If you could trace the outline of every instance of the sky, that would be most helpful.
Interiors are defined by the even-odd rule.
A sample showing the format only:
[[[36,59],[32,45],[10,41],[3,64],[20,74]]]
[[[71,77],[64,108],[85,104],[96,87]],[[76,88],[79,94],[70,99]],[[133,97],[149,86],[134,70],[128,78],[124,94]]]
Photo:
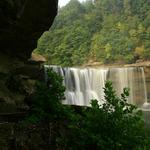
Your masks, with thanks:
[[[59,0],[59,6],[61,7],[66,5],[70,0]],[[86,1],[84,0],[78,0],[81,2]]]

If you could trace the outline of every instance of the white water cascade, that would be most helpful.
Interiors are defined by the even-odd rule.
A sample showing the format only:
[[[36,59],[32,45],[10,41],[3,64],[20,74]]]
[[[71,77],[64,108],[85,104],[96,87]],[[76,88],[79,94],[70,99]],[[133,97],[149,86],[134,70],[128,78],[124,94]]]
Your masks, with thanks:
[[[53,70],[62,76],[63,76],[64,80],[64,85],[66,88],[65,94],[66,100],[63,101],[64,104],[66,104],[88,106],[90,105],[90,100],[92,99],[96,99],[100,102],[98,103],[103,103],[104,101],[104,95],[103,88],[106,80],[111,80],[116,91],[119,96],[122,92],[124,87],[128,87],[130,90],[130,95],[127,102],[141,106],[145,103],[147,103],[147,93],[144,74],[144,71],[142,67],[133,67],[123,68],[125,67],[119,68],[83,68],[85,69],[79,68],[64,68],[56,66],[45,66],[45,68],[53,68]]]

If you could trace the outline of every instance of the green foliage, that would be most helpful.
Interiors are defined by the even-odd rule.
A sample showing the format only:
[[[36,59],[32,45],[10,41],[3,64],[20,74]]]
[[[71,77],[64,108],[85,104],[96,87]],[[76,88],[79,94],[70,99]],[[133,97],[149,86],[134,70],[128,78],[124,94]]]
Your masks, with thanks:
[[[49,69],[47,73],[47,83],[45,83],[41,82],[37,83],[35,95],[34,93],[33,97],[33,101],[31,105],[31,111],[28,118],[27,118],[26,122],[37,123],[43,121],[49,121],[61,118],[63,114],[62,111],[63,108],[61,102],[64,98],[64,94],[65,88],[66,87],[62,86],[62,81],[63,81],[62,77],[50,69]]]
[[[78,149],[85,150],[85,149],[89,150],[93,149],[98,150],[125,150],[129,149],[132,150],[136,150],[139,148],[143,148],[146,143],[146,141],[144,133],[144,123],[142,117],[142,113],[138,108],[133,105],[127,103],[127,98],[129,95],[128,89],[125,88],[123,92],[120,97],[118,97],[113,89],[112,84],[110,81],[106,82],[104,90],[105,96],[104,104],[100,105],[98,104],[97,100],[92,100],[91,104],[92,106],[93,107],[83,110],[82,115],[74,117],[72,120],[69,133],[67,136],[69,140],[68,144],[70,149]]]
[[[107,81],[104,88],[105,98],[103,101],[103,104],[98,104],[98,100],[91,100],[91,107],[83,107],[65,106],[60,103],[64,98],[64,91],[65,89],[62,85],[62,78],[50,69],[48,72],[47,83],[43,83],[37,84],[37,90],[34,96],[30,114],[26,121],[26,122],[30,123],[34,123],[43,122],[49,125],[50,137],[52,142],[48,142],[50,146],[54,149],[59,149],[78,150],[76,149],[85,150],[92,150],[90,149],[99,150],[140,150],[138,149],[144,150],[144,145],[146,150],[148,150],[148,144],[150,144],[146,135],[144,131],[144,123],[141,110],[139,110],[136,106],[127,103],[127,97],[129,96],[129,92],[126,87],[120,97],[117,96],[111,82]]]
[[[64,7],[60,8],[58,14],[52,27],[49,31],[45,32],[39,40],[38,45],[36,52],[43,54],[48,58],[50,64],[55,64],[59,65],[68,66],[80,65],[86,63],[91,60],[106,63],[120,62],[127,63],[132,63],[139,59],[150,59],[150,46],[149,42],[150,32],[150,5],[149,1],[145,0],[94,0],[94,3],[92,0],[88,0],[82,3],[76,0],[72,0]],[[141,51],[136,52],[139,47],[142,47]],[[110,47],[109,51],[107,48],[108,44]]]

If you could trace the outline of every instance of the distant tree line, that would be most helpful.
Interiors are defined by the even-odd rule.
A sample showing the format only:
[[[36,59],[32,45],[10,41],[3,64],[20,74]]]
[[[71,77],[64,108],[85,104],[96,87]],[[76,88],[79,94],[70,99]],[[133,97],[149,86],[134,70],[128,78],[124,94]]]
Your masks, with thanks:
[[[150,35],[150,0],[88,0],[85,2],[81,3],[77,0],[71,0],[65,7],[59,8],[59,12],[51,29],[43,34],[43,36],[39,39],[38,44],[36,51],[37,52],[47,57],[50,64],[55,64],[65,66],[70,66],[81,65],[90,61],[95,61],[103,63],[114,63],[112,62],[131,63],[135,62],[139,59],[143,59],[145,60],[150,58],[150,41],[149,43]]]

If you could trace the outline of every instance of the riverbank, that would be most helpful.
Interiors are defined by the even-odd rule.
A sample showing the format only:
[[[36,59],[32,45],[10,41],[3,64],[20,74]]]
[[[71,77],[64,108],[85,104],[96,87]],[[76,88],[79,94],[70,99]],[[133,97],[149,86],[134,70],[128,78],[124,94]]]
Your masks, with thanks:
[[[103,67],[107,67],[105,68],[109,67],[107,68],[114,67],[150,67],[150,60],[144,61],[139,61],[141,60],[137,61],[136,63],[128,64],[122,63],[118,63],[104,64],[100,62],[90,62],[86,64],[84,64],[80,67],[82,68],[89,67],[95,67],[93,68],[97,67],[95,68]]]

